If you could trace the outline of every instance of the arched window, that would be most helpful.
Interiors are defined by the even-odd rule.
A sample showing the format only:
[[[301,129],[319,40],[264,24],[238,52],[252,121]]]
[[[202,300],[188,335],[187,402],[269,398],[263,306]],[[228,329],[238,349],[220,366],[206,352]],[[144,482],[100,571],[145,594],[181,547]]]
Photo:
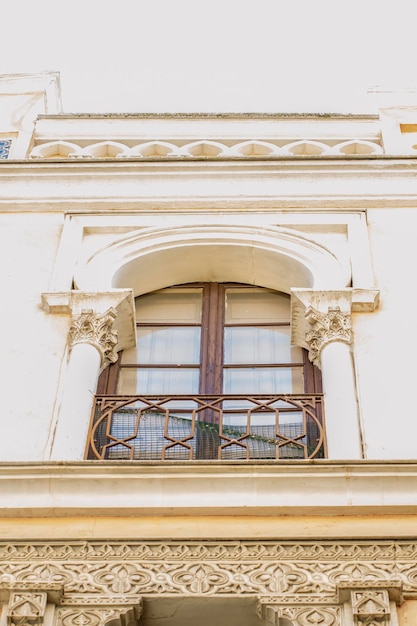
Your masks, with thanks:
[[[171,287],[136,298],[137,346],[121,353],[118,362],[106,370],[100,382],[95,416],[90,437],[90,458],[171,459],[258,459],[307,458],[324,454],[323,430],[321,426],[321,384],[319,372],[308,360],[303,349],[290,345],[290,299],[288,295],[268,289],[233,283],[201,283]]]

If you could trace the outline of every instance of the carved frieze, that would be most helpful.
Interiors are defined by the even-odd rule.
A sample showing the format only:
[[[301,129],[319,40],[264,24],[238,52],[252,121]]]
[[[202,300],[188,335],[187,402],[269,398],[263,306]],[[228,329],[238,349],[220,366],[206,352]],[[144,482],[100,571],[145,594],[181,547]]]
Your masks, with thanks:
[[[75,345],[81,343],[88,343],[95,346],[100,351],[102,362],[102,368],[104,368],[110,363],[117,361],[117,354],[114,349],[118,341],[118,336],[116,331],[112,330],[113,323],[117,316],[116,310],[111,308],[102,314],[97,314],[92,309],[84,310],[77,316],[73,318],[69,333],[69,343],[71,348]]]
[[[334,341],[341,341],[350,344],[352,339],[351,332],[351,320],[350,313],[343,313],[339,306],[329,307],[327,314],[310,307],[306,311],[305,316],[308,323],[312,326],[312,330],[306,333],[306,341],[309,347],[309,360],[317,364],[322,348],[326,345]]]
[[[168,594],[187,596],[233,595],[238,594],[259,597],[261,602],[271,603],[271,599],[285,605],[316,603],[338,604],[338,589],[362,581],[371,581],[375,590],[391,584],[402,585],[407,593],[417,593],[417,545],[410,542],[252,542],[237,542],[132,542],[4,543],[0,543],[0,583],[28,588],[37,581],[61,585],[64,590],[63,605],[80,594],[89,598],[84,604],[93,603],[95,598],[104,596],[110,599],[108,604],[117,603],[117,598],[133,598],[143,594],[150,595]]]

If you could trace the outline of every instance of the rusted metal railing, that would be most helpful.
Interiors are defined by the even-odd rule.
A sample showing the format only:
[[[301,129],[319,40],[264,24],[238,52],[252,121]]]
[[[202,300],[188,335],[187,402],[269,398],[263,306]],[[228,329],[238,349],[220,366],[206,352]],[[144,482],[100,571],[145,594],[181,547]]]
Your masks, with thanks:
[[[325,458],[326,452],[322,394],[302,394],[298,395],[214,395],[96,396],[89,433],[86,459],[137,460],[197,460],[201,459],[240,460],[269,460]]]

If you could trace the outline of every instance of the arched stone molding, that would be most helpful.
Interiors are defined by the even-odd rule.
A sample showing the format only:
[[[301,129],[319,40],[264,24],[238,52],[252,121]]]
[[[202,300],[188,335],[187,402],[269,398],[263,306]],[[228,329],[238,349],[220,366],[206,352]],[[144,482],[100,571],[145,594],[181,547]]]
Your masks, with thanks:
[[[286,228],[225,225],[191,225],[173,229],[146,228],[123,237],[95,253],[78,266],[75,277],[78,289],[89,291],[131,287],[135,296],[175,284],[199,281],[232,281],[258,285],[289,293],[292,288],[337,289],[346,287],[351,279],[350,268],[327,249],[298,232]]]
[[[92,158],[111,158],[122,157],[127,155],[128,148],[123,144],[119,142],[111,141],[103,141],[90,145],[81,150],[81,155]]]
[[[257,156],[255,157],[277,155],[283,153],[280,147],[269,142],[264,141],[260,141],[248,140],[234,145],[230,150],[230,154],[234,156]]]
[[[178,146],[168,142],[158,141],[150,141],[135,146],[129,150],[126,156],[149,158],[156,157],[158,158],[170,156],[178,156],[179,149]]]
[[[193,157],[215,157],[222,156],[228,153],[228,149],[225,145],[218,142],[213,141],[209,140],[199,140],[186,145],[181,148],[179,152],[180,155],[188,156]]]
[[[226,157],[253,158],[257,159],[278,157],[340,155],[363,155],[384,154],[383,148],[377,142],[357,139],[351,139],[337,143],[333,141],[316,141],[305,139],[290,142],[284,140],[266,141],[249,139],[235,143],[216,141],[205,139],[185,144],[179,141],[175,142],[168,142],[157,140],[142,142],[132,146],[128,142],[118,141],[104,141],[87,144],[83,142],[66,141],[58,140],[35,145],[32,149],[28,157],[35,159],[75,158],[94,159],[157,158],[174,157],[182,160],[187,159],[198,159],[202,158],[211,160],[222,159]]]
[[[65,158],[82,157],[82,152],[81,147],[74,143],[60,140],[62,141],[54,141],[39,145],[33,148],[29,156],[34,159],[37,158]]]
[[[285,145],[282,149],[282,154],[299,155],[311,156],[314,155],[320,155],[324,154],[329,151],[329,147],[325,144],[321,142],[310,140],[299,140]]]
[[[376,144],[375,142],[360,140],[350,140],[340,143],[335,146],[335,152],[342,155],[359,154],[365,155],[374,154],[383,154],[383,151],[380,145]]]

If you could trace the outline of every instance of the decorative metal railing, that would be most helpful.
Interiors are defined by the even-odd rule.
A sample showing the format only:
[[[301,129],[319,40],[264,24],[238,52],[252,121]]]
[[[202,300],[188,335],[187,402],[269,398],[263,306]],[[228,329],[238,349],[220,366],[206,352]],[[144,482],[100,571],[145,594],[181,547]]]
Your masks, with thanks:
[[[324,458],[326,454],[323,408],[323,398],[321,394],[301,395],[200,395],[132,396],[96,396],[89,433],[86,459],[131,460],[274,460]]]

